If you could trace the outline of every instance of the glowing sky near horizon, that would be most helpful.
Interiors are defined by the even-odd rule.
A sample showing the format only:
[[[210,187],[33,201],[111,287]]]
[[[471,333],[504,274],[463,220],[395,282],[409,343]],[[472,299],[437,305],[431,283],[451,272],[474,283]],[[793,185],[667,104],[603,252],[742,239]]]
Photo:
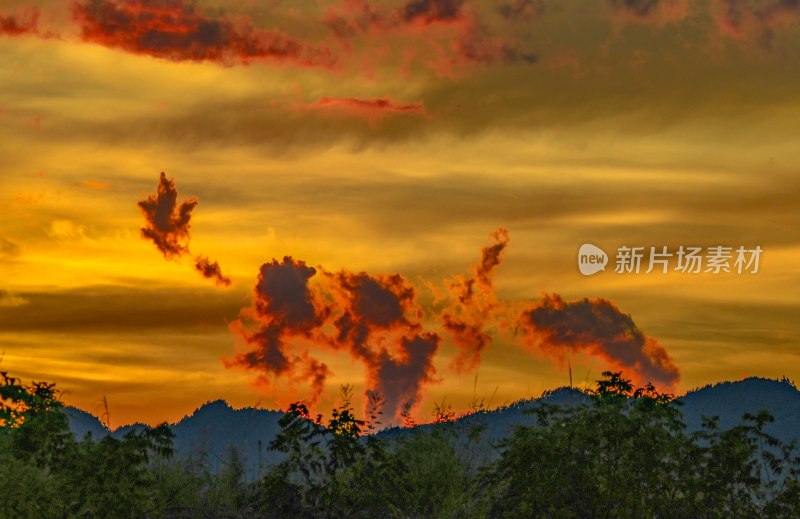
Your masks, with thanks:
[[[61,1],[0,1],[0,369],[22,378],[57,382],[67,402],[95,413],[106,396],[113,423],[175,421],[207,400],[223,398],[236,406],[278,407],[307,392],[303,385],[254,386],[255,372],[225,367],[241,340],[230,327],[251,303],[260,265],[287,255],[327,270],[401,275],[414,287],[423,310],[435,305],[431,284],[441,288],[455,275],[468,275],[496,228],[507,228],[510,241],[492,277],[497,300],[525,306],[555,292],[568,301],[599,297],[612,301],[665,349],[681,371],[677,390],[751,375],[795,378],[800,367],[800,145],[800,6],[785,0],[556,1],[552,0],[325,0],[293,2]],[[430,312],[419,323],[442,336],[432,379],[415,414],[423,421],[436,401],[464,409],[475,396],[495,406],[568,383],[568,365],[489,326],[493,338],[476,372],[451,369],[459,350]],[[759,274],[580,275],[575,260],[578,247],[588,241],[611,251],[622,245],[761,246],[764,250]],[[162,171],[175,180],[180,199],[197,198],[191,221],[191,251],[219,261],[232,286],[218,286],[193,272],[191,258],[167,259],[139,234],[145,220],[136,203],[153,194]],[[367,384],[364,366],[341,350],[319,353],[331,371],[318,408],[329,408],[340,384],[354,384],[360,396]],[[608,365],[600,356],[567,355],[576,385],[593,381]]]

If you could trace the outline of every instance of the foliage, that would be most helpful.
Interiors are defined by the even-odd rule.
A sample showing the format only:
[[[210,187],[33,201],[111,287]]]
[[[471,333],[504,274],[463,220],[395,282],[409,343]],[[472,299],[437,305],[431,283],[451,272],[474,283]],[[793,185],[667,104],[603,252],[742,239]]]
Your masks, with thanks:
[[[58,410],[62,407],[54,385],[41,382],[35,382],[29,385],[22,385],[19,380],[0,371],[0,432],[10,444],[16,458],[38,467],[49,467],[64,456],[68,443],[73,438],[69,435],[67,418]]]
[[[153,457],[166,458],[171,455],[172,431],[165,425],[137,433],[131,432],[122,440],[106,437],[97,442],[88,437],[81,442],[76,442],[69,429],[67,419],[61,412],[61,404],[53,384],[37,382],[26,386],[4,373],[0,373],[0,486],[0,517],[18,519],[29,518],[94,517],[139,518],[155,512],[156,481],[149,465]]]
[[[518,429],[504,444],[502,457],[481,475],[482,498],[489,504],[490,516],[575,518],[582,517],[661,517],[712,518],[735,517],[797,517],[797,459],[793,454],[795,445],[785,445],[765,432],[764,427],[772,418],[766,413],[744,416],[742,425],[727,431],[719,431],[715,419],[707,419],[701,431],[687,435],[677,403],[671,395],[659,394],[652,386],[636,389],[618,373],[606,372],[592,396],[591,405],[559,408],[542,405],[536,408],[537,426]]]
[[[649,385],[637,389],[619,373],[607,372],[587,397],[559,407],[538,403],[532,409],[536,425],[520,427],[496,446],[500,455],[492,462],[475,465],[476,450],[484,447],[485,423],[464,430],[444,401],[436,407],[431,425],[375,432],[380,422],[381,396],[370,395],[365,420],[358,419],[352,405],[352,388],[342,388],[341,403],[326,420],[312,416],[304,403],[292,404],[280,421],[281,430],[269,447],[283,454],[282,461],[249,481],[241,452],[231,449],[218,472],[202,460],[172,459],[172,433],[166,425],[114,437],[73,439],[54,387],[44,382],[25,385],[3,373],[0,379],[0,519],[83,517],[108,518],[376,518],[594,518],[697,518],[750,517],[787,518],[800,516],[800,464],[794,444],[785,444],[766,432],[772,417],[765,412],[745,415],[737,426],[723,431],[714,417],[706,418],[700,431],[687,432],[677,400]]]

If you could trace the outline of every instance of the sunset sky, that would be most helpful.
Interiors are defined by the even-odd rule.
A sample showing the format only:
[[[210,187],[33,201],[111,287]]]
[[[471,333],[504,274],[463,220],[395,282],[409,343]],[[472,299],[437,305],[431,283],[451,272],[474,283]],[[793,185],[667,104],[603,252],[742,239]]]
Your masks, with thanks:
[[[366,388],[413,397],[414,415],[423,422],[442,400],[463,411],[475,397],[495,406],[569,383],[568,364],[579,387],[611,367],[643,380],[662,376],[661,387],[679,393],[704,384],[754,375],[797,378],[800,363],[800,5],[790,0],[326,0],[235,2],[224,0],[91,0],[20,2],[1,0],[0,22],[0,369],[23,378],[56,382],[68,403],[96,413],[105,395],[113,424],[176,421],[206,401],[223,397],[233,405],[278,408],[313,393],[307,366],[327,366],[318,410],[330,408],[341,384],[354,384],[360,402]],[[596,244],[612,255],[619,246],[762,247],[759,273],[616,274],[613,267],[587,278],[577,270],[577,250],[584,243]],[[174,181],[178,202],[197,200],[171,258],[140,232],[148,223],[138,203],[156,195],[161,172]],[[285,255],[316,269],[307,292],[315,318],[294,318],[267,280],[290,272]],[[263,366],[245,354],[261,347],[258,330],[274,330],[291,367]],[[356,293],[374,281],[377,299],[394,294],[403,313],[382,326],[368,297],[360,310]],[[444,323],[448,314],[492,339],[470,358]],[[218,263],[228,287],[197,274],[193,259],[200,254]],[[337,319],[348,312],[354,328],[369,329],[366,354]],[[625,321],[627,313],[636,324],[632,338],[599,336]],[[408,341],[421,340],[418,367]]]

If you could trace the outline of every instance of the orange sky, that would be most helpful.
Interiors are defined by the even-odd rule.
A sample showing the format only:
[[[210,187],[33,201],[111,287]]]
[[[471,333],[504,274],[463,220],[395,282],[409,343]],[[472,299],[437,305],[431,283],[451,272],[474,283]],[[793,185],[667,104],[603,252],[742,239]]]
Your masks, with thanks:
[[[334,333],[333,317],[347,308],[346,294],[321,273],[365,272],[372,276],[399,274],[416,293],[401,330],[391,327],[371,335],[370,348],[387,348],[396,364],[404,357],[383,334],[436,333],[440,340],[428,378],[419,384],[416,416],[422,420],[443,400],[462,410],[476,397],[494,406],[568,383],[568,359],[577,385],[591,383],[609,364],[607,343],[584,348],[586,335],[562,329],[560,344],[543,330],[527,330],[521,311],[544,305],[543,294],[559,294],[566,303],[598,298],[610,301],[650,339],[657,341],[680,372],[676,390],[749,375],[794,377],[799,367],[798,340],[800,155],[798,151],[800,9],[789,1],[663,0],[653,2],[513,0],[303,1],[256,4],[216,1],[160,2],[49,1],[0,3],[0,332],[1,368],[26,379],[56,381],[67,402],[97,413],[103,395],[109,403],[113,423],[175,421],[207,400],[225,398],[233,405],[276,407],[309,395],[309,381],[229,364],[244,341],[234,324],[252,304],[260,266],[288,255],[318,269],[310,289],[341,298],[321,331]],[[612,254],[618,246],[760,246],[764,250],[758,274],[615,274],[612,269],[588,278],[578,272],[576,254],[582,243],[594,243]],[[491,275],[492,288],[463,309],[471,320],[492,305],[480,328],[492,339],[473,369],[453,369],[459,345],[441,322],[457,295],[453,276],[468,279],[497,228],[508,229],[509,241]],[[155,193],[161,171],[175,180],[179,201],[194,197],[188,255],[167,259],[139,233],[146,221],[136,203]],[[319,408],[331,406],[340,384],[354,384],[358,395],[376,383],[364,360],[352,357],[351,343],[322,347],[293,329],[282,333],[289,352],[306,351],[329,368]],[[194,254],[217,261],[232,285],[221,287],[193,272]],[[568,305],[547,318],[590,308]],[[274,316],[259,315],[254,326],[268,326]],[[253,384],[263,374],[271,387]]]

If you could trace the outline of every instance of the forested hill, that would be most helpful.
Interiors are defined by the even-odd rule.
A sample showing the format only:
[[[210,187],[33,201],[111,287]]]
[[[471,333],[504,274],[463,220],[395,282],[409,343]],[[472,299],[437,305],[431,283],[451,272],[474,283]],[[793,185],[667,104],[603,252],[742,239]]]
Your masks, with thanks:
[[[283,416],[283,412],[250,408],[234,409],[221,399],[203,405],[190,415],[170,426],[174,434],[174,447],[178,456],[191,457],[205,461],[213,468],[220,467],[228,455],[231,447],[235,447],[248,463],[248,469],[256,469],[259,458],[259,445],[261,449],[262,463],[269,465],[275,461],[275,454],[268,451],[269,443],[279,431],[278,421]],[[117,438],[121,438],[132,429],[140,429],[146,426],[139,423],[118,428],[112,432],[94,415],[73,407],[66,407],[65,412],[68,416],[71,430],[79,441],[89,432],[95,440],[110,434]]]
[[[203,460],[212,468],[220,468],[234,446],[244,460],[249,473],[255,474],[259,466],[269,466],[276,462],[277,454],[268,450],[269,443],[279,431],[278,421],[283,416],[282,412],[250,408],[234,409],[221,399],[205,404],[172,426],[175,435],[174,446],[178,455]],[[740,381],[719,383],[691,391],[679,399],[688,431],[700,429],[702,417],[718,416],[720,428],[727,429],[740,423],[743,415],[765,409],[776,419],[765,427],[766,431],[786,442],[800,438],[800,392],[790,381],[759,378],[748,378]],[[562,406],[579,405],[588,401],[586,395],[574,389],[561,388],[547,393],[540,398],[520,401],[511,405],[488,411],[480,411],[457,419],[452,424],[420,425],[422,429],[449,426],[464,437],[478,425],[483,429],[481,443],[488,444],[508,436],[516,425],[533,424],[536,418],[527,412],[541,402]],[[74,407],[67,407],[65,411],[69,418],[70,426],[77,438],[82,439],[88,431],[95,440],[109,434],[120,438],[132,429],[146,427],[140,424],[129,425],[110,432],[97,417]],[[408,430],[395,428],[379,433],[385,437],[407,434]]]

